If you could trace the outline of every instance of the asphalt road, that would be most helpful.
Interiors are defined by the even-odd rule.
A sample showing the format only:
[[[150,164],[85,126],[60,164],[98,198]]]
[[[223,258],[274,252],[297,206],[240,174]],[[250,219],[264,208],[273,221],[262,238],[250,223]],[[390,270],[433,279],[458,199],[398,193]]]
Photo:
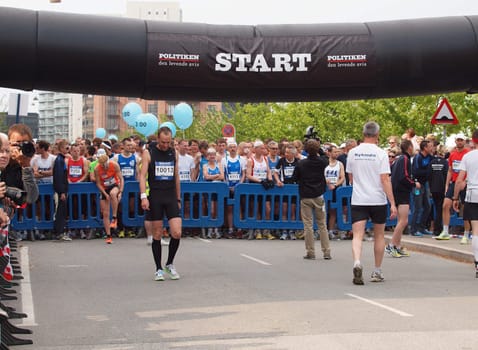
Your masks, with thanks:
[[[372,242],[364,242],[363,262],[366,280],[364,287],[352,285],[351,241],[332,242],[332,260],[303,261],[304,241],[272,241],[204,240],[187,238],[182,240],[175,264],[182,279],[153,282],[154,267],[151,250],[143,239],[116,239],[110,247],[101,240],[64,242],[22,242],[19,249],[25,277],[21,286],[21,301],[7,303],[29,313],[30,317],[22,321],[21,326],[34,330],[33,336],[18,336],[33,339],[34,346],[16,346],[15,349],[63,350],[104,349],[112,350],[195,349],[201,350],[218,349],[382,349],[397,348],[420,349],[478,349],[478,283],[472,266],[416,252],[409,258],[396,259],[385,257],[383,268],[386,280],[383,284],[367,282],[373,266]],[[167,253],[167,247],[163,247],[163,260]],[[320,253],[320,242],[315,247]]]

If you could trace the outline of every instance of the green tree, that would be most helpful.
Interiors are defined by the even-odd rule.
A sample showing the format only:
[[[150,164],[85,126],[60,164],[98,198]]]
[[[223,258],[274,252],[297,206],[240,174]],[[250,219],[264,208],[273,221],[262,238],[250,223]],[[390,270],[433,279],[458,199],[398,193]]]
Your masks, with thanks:
[[[410,127],[414,128],[418,136],[434,133],[441,138],[444,126],[433,126],[430,121],[442,97],[447,97],[459,120],[459,125],[446,125],[447,135],[460,131],[470,134],[478,124],[478,98],[474,95],[470,95],[463,93],[454,93],[445,95],[431,95],[384,99],[329,102],[266,103],[246,104],[236,104],[226,113],[219,113],[196,114],[193,125],[185,132],[187,138],[193,137],[210,140],[214,140],[222,135],[221,130],[225,123],[231,123],[236,127],[237,141],[273,138],[278,140],[285,137],[291,140],[296,139],[303,139],[305,131],[308,126],[313,125],[323,141],[341,143],[349,138],[361,138],[362,125],[367,121],[374,120],[380,124],[383,143],[388,135],[396,135],[400,136]]]

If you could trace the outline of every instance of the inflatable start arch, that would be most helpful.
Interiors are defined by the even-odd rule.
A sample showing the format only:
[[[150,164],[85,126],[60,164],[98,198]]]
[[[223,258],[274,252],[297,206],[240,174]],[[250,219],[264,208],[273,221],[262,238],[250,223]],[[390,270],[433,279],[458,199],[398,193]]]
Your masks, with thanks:
[[[318,24],[242,26],[160,22],[135,19],[0,8],[0,86],[29,90],[36,89],[121,96],[140,97],[147,99],[179,99],[244,101],[296,101],[362,99],[416,95],[457,91],[476,92],[478,88],[478,16],[407,20],[346,24]]]

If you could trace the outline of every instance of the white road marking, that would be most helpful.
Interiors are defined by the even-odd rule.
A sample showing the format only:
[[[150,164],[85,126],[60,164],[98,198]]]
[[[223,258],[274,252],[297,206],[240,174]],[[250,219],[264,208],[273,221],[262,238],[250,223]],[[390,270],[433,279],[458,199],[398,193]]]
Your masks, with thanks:
[[[109,317],[105,315],[90,315],[85,317],[88,318],[86,319],[100,322],[109,321]]]
[[[397,314],[403,317],[413,317],[414,315],[405,312],[388,306],[359,296],[354,294],[348,293],[344,294],[353,298],[357,299],[370,304],[384,309]]]
[[[198,237],[199,240],[205,243],[211,243],[212,241],[207,239],[199,238]]]
[[[28,247],[24,246],[20,248],[21,268],[22,274],[24,278],[20,281],[21,292],[22,308],[21,312],[27,314],[27,317],[22,319],[22,323],[18,326],[37,326],[37,323],[35,321],[34,306],[31,285],[29,263]]]
[[[250,256],[245,254],[240,254],[242,257],[243,255],[243,257],[256,262],[263,265],[269,266],[273,265],[269,263],[256,258]]]

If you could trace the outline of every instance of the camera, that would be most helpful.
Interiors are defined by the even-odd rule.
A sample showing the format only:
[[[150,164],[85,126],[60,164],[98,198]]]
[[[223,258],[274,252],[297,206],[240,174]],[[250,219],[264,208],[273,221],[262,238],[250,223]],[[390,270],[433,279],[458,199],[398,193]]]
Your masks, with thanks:
[[[19,206],[23,206],[26,202],[27,192],[16,187],[6,187],[5,197],[10,198],[15,204]]]
[[[314,129],[314,126],[310,126],[306,128],[306,132],[304,136],[305,140],[306,141],[310,139],[313,139],[318,141],[321,142],[321,140],[317,133]]]
[[[34,156],[35,152],[35,147],[33,143],[29,141],[23,141],[23,142],[18,145],[18,146],[21,151],[23,155],[30,158]]]

